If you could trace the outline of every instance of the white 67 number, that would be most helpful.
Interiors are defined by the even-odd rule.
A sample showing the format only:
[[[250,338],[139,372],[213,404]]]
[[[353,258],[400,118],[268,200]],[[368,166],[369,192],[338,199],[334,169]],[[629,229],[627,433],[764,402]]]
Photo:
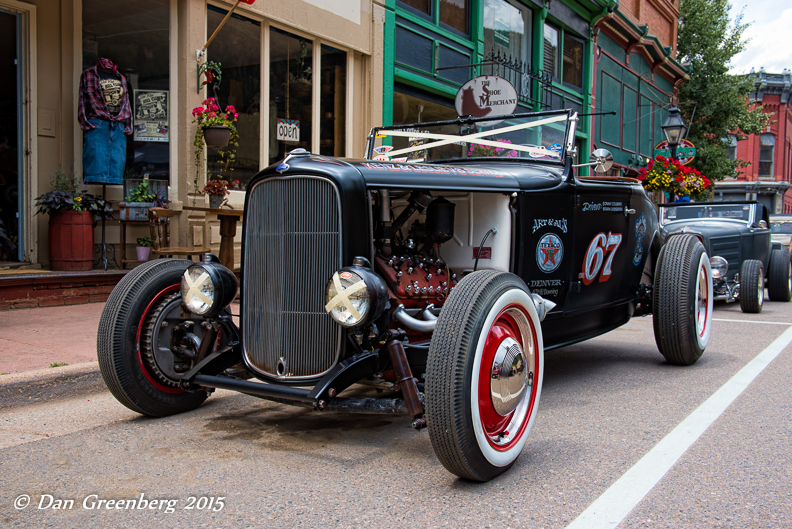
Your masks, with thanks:
[[[612,264],[614,256],[622,240],[622,234],[616,233],[607,233],[601,232],[595,236],[589,245],[586,254],[583,264],[583,269],[581,277],[585,285],[590,285],[596,278],[599,274],[599,282],[603,282],[608,281],[612,273]]]

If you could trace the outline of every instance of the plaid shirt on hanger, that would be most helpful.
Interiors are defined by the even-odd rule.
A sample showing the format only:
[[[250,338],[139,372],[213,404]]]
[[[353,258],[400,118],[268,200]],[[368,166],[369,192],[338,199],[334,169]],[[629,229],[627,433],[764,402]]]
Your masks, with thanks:
[[[80,80],[78,118],[82,130],[87,131],[96,128],[87,120],[92,119],[100,119],[124,124],[124,134],[132,134],[132,114],[126,79],[122,74],[117,73],[127,94],[122,99],[120,110],[116,116],[110,114],[103,96],[101,87],[99,83],[100,77],[95,66],[84,70]]]

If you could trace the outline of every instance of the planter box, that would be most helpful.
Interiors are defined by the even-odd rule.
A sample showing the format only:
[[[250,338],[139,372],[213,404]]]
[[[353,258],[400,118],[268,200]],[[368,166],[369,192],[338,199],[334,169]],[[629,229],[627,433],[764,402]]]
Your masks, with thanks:
[[[148,222],[148,210],[156,205],[154,202],[119,202],[119,220],[130,221]]]

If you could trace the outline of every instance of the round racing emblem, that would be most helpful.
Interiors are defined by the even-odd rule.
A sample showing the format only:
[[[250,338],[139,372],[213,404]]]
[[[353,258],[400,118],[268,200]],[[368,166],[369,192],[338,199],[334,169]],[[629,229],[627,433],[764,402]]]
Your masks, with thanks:
[[[546,233],[539,241],[536,251],[537,264],[542,271],[546,273],[550,273],[556,270],[560,265],[563,258],[563,244],[560,238],[555,233]]]

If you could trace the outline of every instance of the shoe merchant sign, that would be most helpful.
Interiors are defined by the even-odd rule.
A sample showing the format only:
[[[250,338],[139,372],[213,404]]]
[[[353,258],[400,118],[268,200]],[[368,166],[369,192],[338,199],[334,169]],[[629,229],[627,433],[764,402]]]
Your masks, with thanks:
[[[492,115],[496,116],[512,114],[517,107],[518,97],[515,87],[506,79],[496,76],[480,76],[467,81],[457,92],[455,104],[458,115],[462,117],[469,116],[476,118]],[[478,123],[484,126],[497,124],[501,121]]]

